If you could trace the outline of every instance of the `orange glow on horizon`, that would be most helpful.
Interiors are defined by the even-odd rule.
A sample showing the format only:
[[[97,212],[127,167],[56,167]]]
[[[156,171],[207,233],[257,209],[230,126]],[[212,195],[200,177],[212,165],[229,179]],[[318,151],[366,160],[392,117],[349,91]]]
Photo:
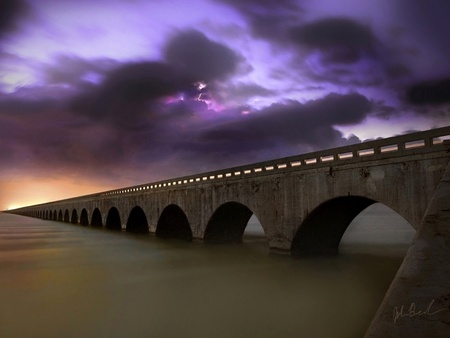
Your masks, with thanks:
[[[67,178],[43,178],[38,180],[34,177],[21,177],[12,179],[0,179],[0,186],[1,190],[0,199],[0,210],[10,210],[26,206],[44,203],[62,199],[84,195],[109,190],[112,186],[103,185],[96,182],[91,182],[83,179]]]

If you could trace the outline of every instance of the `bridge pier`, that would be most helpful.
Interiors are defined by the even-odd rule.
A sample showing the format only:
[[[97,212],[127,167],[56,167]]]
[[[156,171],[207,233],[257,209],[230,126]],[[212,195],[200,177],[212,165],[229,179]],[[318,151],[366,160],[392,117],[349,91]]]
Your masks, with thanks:
[[[424,216],[421,224],[403,262],[367,332],[365,337],[381,337],[385,338],[396,337],[430,337],[439,338],[450,337],[450,164],[449,164]]]

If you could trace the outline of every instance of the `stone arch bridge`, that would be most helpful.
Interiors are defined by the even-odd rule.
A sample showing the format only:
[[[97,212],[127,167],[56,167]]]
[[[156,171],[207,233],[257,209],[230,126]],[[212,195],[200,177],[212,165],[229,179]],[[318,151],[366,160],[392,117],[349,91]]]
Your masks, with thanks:
[[[159,236],[201,240],[209,242],[227,242],[240,241],[248,221],[254,213],[263,227],[271,250],[298,253],[332,253],[337,251],[340,240],[350,222],[364,209],[375,202],[380,202],[391,208],[407,220],[414,228],[418,228],[433,195],[448,165],[450,157],[442,140],[450,135],[450,127],[395,137],[238,167],[152,183],[129,187],[17,209],[14,213],[47,219],[138,232],[152,232]]]

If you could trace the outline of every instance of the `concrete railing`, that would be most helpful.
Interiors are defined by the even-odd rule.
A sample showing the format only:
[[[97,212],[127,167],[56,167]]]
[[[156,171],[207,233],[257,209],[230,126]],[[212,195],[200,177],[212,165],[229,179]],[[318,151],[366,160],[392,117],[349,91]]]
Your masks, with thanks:
[[[59,202],[66,202],[99,197],[112,197],[127,194],[136,194],[158,190],[180,188],[188,186],[214,182],[241,179],[257,176],[279,174],[293,171],[308,170],[316,168],[325,167],[397,157],[421,153],[427,153],[444,150],[444,140],[450,140],[450,126],[441,128],[382,139],[320,151],[251,164],[198,174],[117,189],[58,201]],[[55,202],[43,203],[50,204]]]

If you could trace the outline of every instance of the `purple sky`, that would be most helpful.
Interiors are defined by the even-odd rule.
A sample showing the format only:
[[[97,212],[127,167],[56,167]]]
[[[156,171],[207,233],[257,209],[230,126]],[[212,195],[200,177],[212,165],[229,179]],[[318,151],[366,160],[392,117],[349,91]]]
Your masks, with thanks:
[[[450,124],[450,1],[441,0],[381,0],[373,1],[347,0],[151,0],[2,0],[0,9],[0,210],[30,204],[281,157]]]

